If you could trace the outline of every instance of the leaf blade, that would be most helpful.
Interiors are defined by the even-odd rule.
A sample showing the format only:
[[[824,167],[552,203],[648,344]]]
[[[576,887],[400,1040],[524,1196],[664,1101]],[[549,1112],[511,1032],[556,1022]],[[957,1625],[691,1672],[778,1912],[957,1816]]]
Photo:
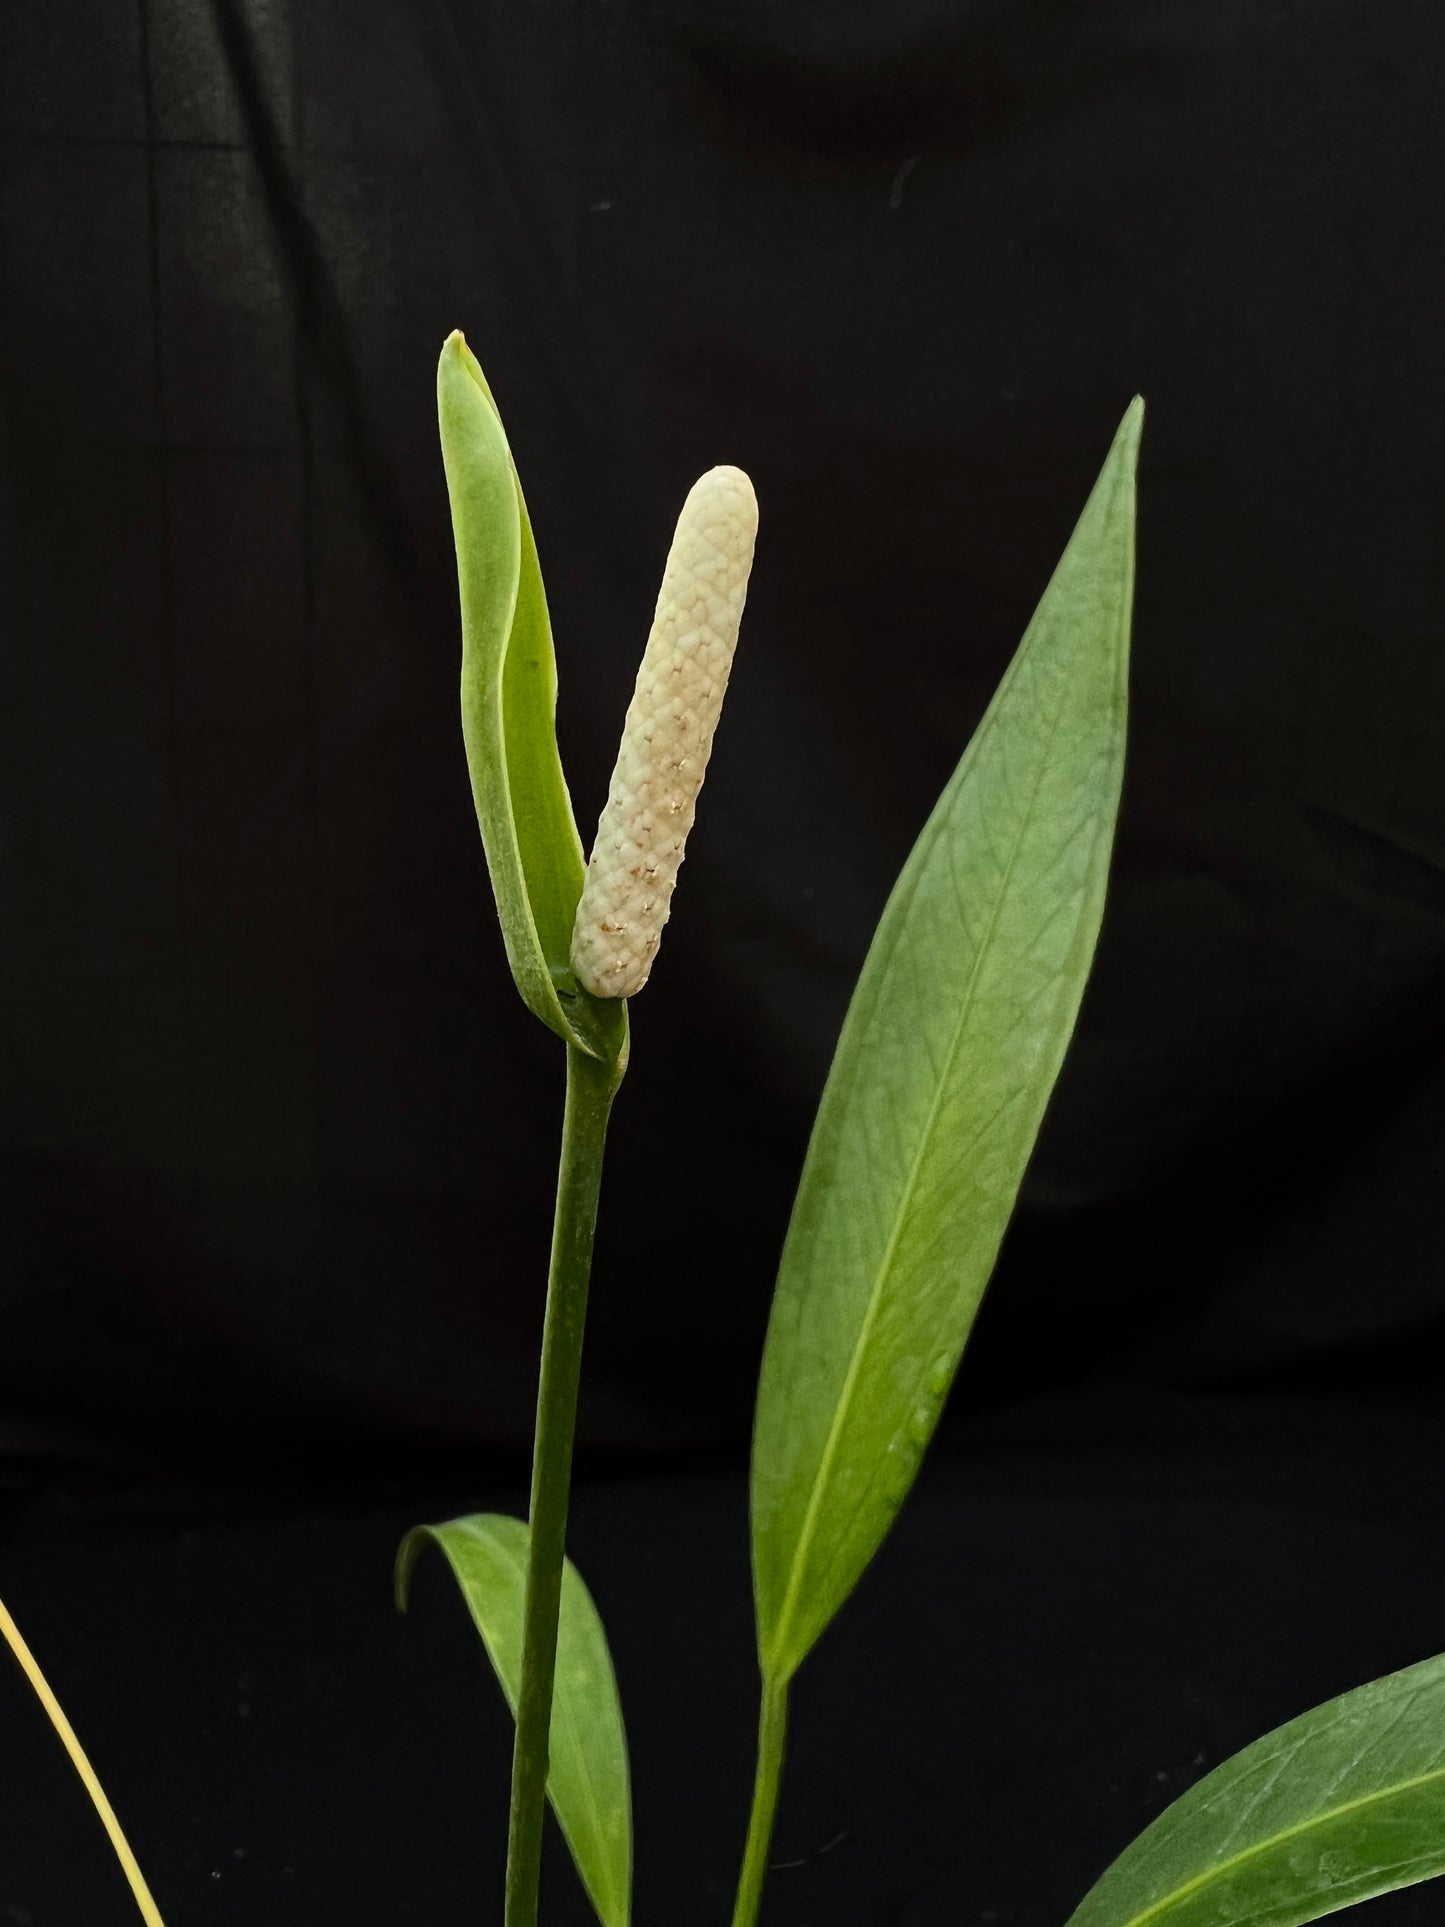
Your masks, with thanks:
[[[579,1873],[603,1927],[627,1927],[630,1915],[632,1846],[630,1784],[626,1740],[615,1676],[600,1617],[571,1560],[564,1565],[551,1731],[548,1794]],[[514,1717],[519,1689],[529,1533],[524,1522],[499,1515],[479,1514],[413,1530],[403,1541],[397,1556],[396,1603],[405,1611],[414,1563],[427,1543],[435,1543],[448,1560]]]
[[[1355,1689],[1290,1721],[1221,1764],[1165,1810],[1110,1866],[1071,1916],[1067,1927],[1299,1927],[1358,1902],[1445,1873],[1445,1659],[1442,1655]]]
[[[1093,494],[999,690],[899,878],[863,967],[821,1103],[782,1259],[760,1382],[753,1455],[753,1550],[760,1657],[770,1678],[790,1677],[861,1574],[905,1497],[938,1416],[1000,1242],[1076,1015],[1099,926],[1122,769],[1133,564],[1134,476],[1143,406],[1127,413]]]
[[[584,856],[558,752],[555,729],[557,674],[549,615],[531,524],[500,415],[483,372],[458,330],[444,344],[438,366],[438,417],[457,555],[463,642],[461,689],[463,731],[476,811],[510,968],[527,1006],[564,1040],[607,1062],[625,1060],[628,1022],[622,1005],[592,998],[576,982],[569,963],[572,926],[585,872]]]

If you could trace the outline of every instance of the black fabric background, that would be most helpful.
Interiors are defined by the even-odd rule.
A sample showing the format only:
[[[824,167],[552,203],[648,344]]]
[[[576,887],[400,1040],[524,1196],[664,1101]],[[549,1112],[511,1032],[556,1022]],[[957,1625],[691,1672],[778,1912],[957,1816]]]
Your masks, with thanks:
[[[854,0],[822,5],[442,0],[7,0],[1,9],[0,1036],[0,1440],[15,1470],[0,1576],[98,1753],[177,1920],[442,1920],[494,1905],[506,1734],[437,1578],[409,1628],[386,1616],[390,1544],[420,1506],[510,1504],[528,1427],[560,1098],[558,1050],[515,1001],[494,927],[457,729],[455,583],[431,387],[438,344],[460,324],[488,368],[527,484],[559,639],[561,741],[584,834],[596,818],[677,503],[703,466],[736,460],[758,483],[763,535],[727,717],[614,1129],[589,1334],[578,1533],[619,1651],[638,1761],[641,1918],[722,1913],[745,1793],[751,1711],[742,1455],[771,1279],[812,1115],[850,988],[889,885],[1019,637],[1132,392],[1147,395],[1131,759],[1111,904],[1085,1014],[912,1523],[814,1665],[779,1847],[810,1862],[774,1899],[778,1921],[1059,1920],[1107,1855],[1194,1771],[1308,1702],[1443,1646],[1437,1484],[1445,1302],[1439,1253],[1445,842],[1440,191],[1445,22],[1425,0]],[[0,1920],[101,1924],[126,1917],[102,1852],[18,1695],[4,1721]],[[281,1713],[239,1734],[225,1680],[255,1674]],[[56,1462],[151,1480],[147,1496],[53,1477]],[[1424,1920],[1429,1890],[1374,1917]]]

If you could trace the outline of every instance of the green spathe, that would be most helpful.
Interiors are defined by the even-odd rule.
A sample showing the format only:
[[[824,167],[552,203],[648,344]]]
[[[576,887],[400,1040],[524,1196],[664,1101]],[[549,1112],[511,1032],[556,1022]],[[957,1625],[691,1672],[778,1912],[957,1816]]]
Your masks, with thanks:
[[[555,729],[557,678],[550,622],[531,526],[501,420],[481,369],[458,330],[445,341],[438,366],[438,416],[457,555],[463,649],[461,686],[463,731],[475,805],[507,955],[519,991],[532,1011],[564,1040],[593,1057],[620,1064],[627,1054],[627,1018],[623,1004],[594,999],[576,984],[570,961],[571,934],[586,867],[557,748]]]
[[[1134,569],[1135,473],[1143,410],[1137,399],[1127,412],[1094,490],[1005,679],[902,872],[868,953],[822,1099],[782,1258],[759,1389],[752,1467],[753,1551],[760,1659],[770,1681],[789,1678],[857,1581],[898,1512],[932,1433],[992,1267],[1080,1005],[1100,923],[1123,767],[1128,653]]]

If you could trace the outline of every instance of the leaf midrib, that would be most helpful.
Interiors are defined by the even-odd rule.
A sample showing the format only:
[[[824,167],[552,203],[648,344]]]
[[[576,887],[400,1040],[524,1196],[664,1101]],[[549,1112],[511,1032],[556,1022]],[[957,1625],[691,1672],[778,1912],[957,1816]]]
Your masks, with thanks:
[[[822,1455],[798,1541],[773,1644],[775,1651],[783,1646],[792,1621],[820,1509],[878,1311],[885,1283],[894,1264],[906,1214],[907,1200],[911,1197],[941,1109],[942,1100],[971,1012],[980,973],[1008,895],[1008,886],[1034,811],[1065,704],[1069,679],[1064,678],[1065,689],[1056,703],[1047,738],[1019,824],[964,991],[959,1018],[935,1088],[879,1266]]]
[[[1200,1874],[1120,1923],[1120,1927],[1148,1927],[1148,1923],[1160,1919],[1168,1909],[1180,1904],[1264,1853],[1375,1804],[1445,1779],[1445,1763],[1426,1772],[1349,1801],[1272,1835]]]

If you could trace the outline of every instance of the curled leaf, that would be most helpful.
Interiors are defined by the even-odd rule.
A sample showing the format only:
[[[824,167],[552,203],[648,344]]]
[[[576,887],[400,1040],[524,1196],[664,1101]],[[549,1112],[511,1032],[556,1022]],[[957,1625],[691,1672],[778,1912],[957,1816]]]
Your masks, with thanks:
[[[614,1672],[602,1624],[587,1589],[570,1560],[564,1565],[549,1749],[548,1796],[602,1927],[627,1927],[630,1911],[632,1844],[630,1781],[625,1734]],[[529,1530],[525,1523],[505,1516],[481,1514],[414,1529],[401,1543],[396,1566],[396,1603],[405,1611],[414,1564],[427,1543],[435,1543],[448,1560],[514,1716],[520,1684]]]

